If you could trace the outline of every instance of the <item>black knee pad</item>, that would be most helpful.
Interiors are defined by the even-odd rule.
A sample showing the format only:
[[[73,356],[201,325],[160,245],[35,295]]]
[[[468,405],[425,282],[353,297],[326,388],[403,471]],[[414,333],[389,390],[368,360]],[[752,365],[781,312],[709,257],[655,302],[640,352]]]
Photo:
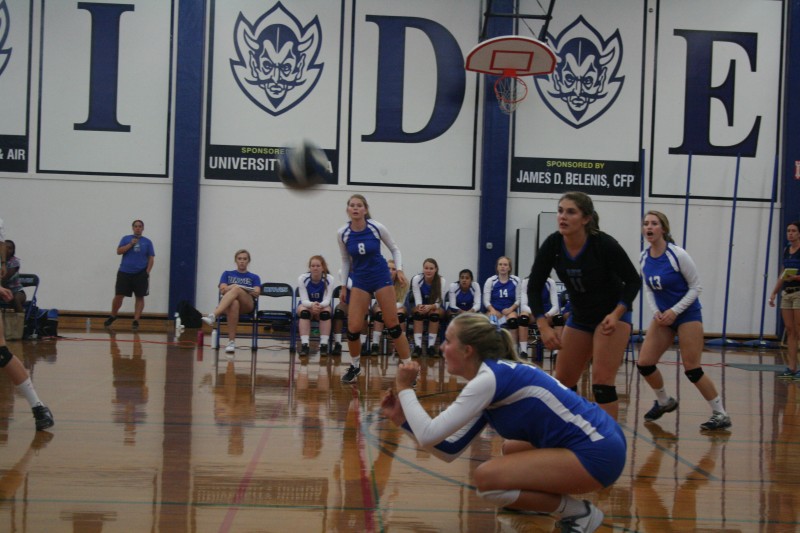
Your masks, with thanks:
[[[699,382],[702,377],[703,377],[704,373],[703,369],[700,367],[694,369],[688,370],[684,372],[686,376],[692,384]]]
[[[324,311],[320,312],[319,320],[322,321],[326,321],[331,319],[331,313],[328,311]]]
[[[509,330],[514,330],[518,329],[519,324],[517,318],[511,318],[507,320],[506,325]]]
[[[428,318],[430,323],[436,323],[440,322],[440,316],[437,314],[434,313],[430,314]]]
[[[415,311],[412,316],[413,320],[417,321],[421,321],[424,320],[425,317],[426,316],[419,312],[417,312]]]
[[[354,333],[348,330],[346,336],[348,341],[352,341],[359,340],[360,338],[360,334],[361,333],[357,332]]]
[[[398,324],[394,326],[387,329],[387,331],[391,338],[395,339],[399,338],[402,334],[402,327]]]
[[[342,309],[336,308],[334,312],[334,318],[337,319],[342,320],[346,318],[346,314]]]
[[[609,385],[593,384],[592,389],[595,401],[598,404],[605,404],[614,402],[618,400],[618,398],[615,386]]]
[[[0,348],[0,368],[4,367],[13,359],[13,355],[5,345]]]
[[[406,322],[407,318],[407,314],[403,312],[399,312],[398,315],[399,322],[402,323]]]
[[[654,365],[642,366],[637,364],[637,368],[639,372],[642,376],[646,377],[654,373],[657,369],[656,365]]]
[[[383,323],[383,316],[382,311],[378,311],[374,316],[374,321],[376,322]]]
[[[311,319],[311,314],[309,310],[305,309],[301,311],[300,314],[299,318],[302,319]]]
[[[524,327],[528,327],[530,324],[530,317],[526,315],[520,315],[518,318],[518,322],[519,326]]]

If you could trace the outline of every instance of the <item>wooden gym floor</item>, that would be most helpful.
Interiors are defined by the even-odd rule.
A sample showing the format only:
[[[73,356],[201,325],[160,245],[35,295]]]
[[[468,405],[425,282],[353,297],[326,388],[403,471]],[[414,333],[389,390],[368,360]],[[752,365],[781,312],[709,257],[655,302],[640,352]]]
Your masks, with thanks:
[[[424,452],[377,413],[381,392],[392,384],[397,359],[389,356],[365,357],[358,387],[340,384],[350,357],[290,356],[286,342],[262,339],[260,351],[238,350],[232,362],[197,342],[197,333],[132,332],[122,323],[115,332],[60,331],[62,338],[8,343],[31,371],[37,391],[54,412],[56,424],[49,433],[36,433],[28,405],[5,378],[0,381],[0,532],[314,532],[318,531],[553,532],[553,518],[498,511],[475,496],[470,473],[482,460],[499,453],[501,440],[491,432],[484,433],[463,456],[448,465]],[[729,433],[703,434],[698,425],[709,417],[709,407],[682,374],[675,350],[665,355],[662,366],[669,390],[679,393],[680,409],[649,425],[641,417],[655,399],[629,361],[622,365],[616,382],[622,401],[620,420],[629,444],[628,463],[616,485],[590,497],[606,514],[601,531],[787,532],[800,530],[800,384],[776,380],[780,351],[715,350],[704,353],[705,368],[723,394],[734,424]],[[446,373],[442,359],[422,359],[425,368],[416,391],[431,414],[442,411],[464,383]]]

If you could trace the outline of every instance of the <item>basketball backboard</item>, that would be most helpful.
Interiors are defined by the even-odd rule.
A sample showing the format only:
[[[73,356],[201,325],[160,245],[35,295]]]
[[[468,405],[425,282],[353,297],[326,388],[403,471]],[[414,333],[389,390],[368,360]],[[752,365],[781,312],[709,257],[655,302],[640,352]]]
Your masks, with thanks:
[[[534,38],[510,35],[492,38],[477,44],[469,53],[466,59],[465,66],[467,70],[494,75],[513,75],[517,77],[529,75],[549,74],[554,70],[556,63],[556,56],[546,44]]]

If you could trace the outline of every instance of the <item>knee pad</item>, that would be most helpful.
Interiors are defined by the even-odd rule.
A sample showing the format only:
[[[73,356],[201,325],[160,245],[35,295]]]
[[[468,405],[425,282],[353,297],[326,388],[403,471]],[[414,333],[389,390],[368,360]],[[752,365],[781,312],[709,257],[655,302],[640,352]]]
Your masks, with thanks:
[[[656,365],[654,365],[642,366],[637,364],[637,368],[640,374],[644,377],[646,377],[654,373],[657,369]]]
[[[417,311],[415,311],[412,316],[413,320],[417,321],[421,321],[424,320],[425,317],[426,316],[421,313]]]
[[[331,319],[331,313],[328,311],[324,311],[320,312],[319,320],[322,321],[326,321]]]
[[[392,339],[396,339],[400,337],[402,334],[402,327],[398,324],[394,326],[387,329],[388,334],[389,334]]]
[[[431,313],[428,318],[430,323],[436,323],[440,322],[440,317],[438,314],[434,313]]]
[[[354,333],[348,330],[346,336],[348,341],[352,341],[359,340],[360,338],[360,334],[361,333],[357,332]]]
[[[500,490],[482,491],[476,490],[476,494],[482,499],[499,507],[504,507],[516,502],[520,495],[520,490]]]
[[[685,371],[684,373],[691,383],[695,384],[700,381],[704,374],[703,368],[699,367],[697,368]]]
[[[336,308],[333,315],[335,319],[337,319],[342,320],[346,318],[346,314],[342,309],[338,308]]]
[[[398,318],[400,323],[402,323],[406,322],[407,318],[407,314],[404,312],[398,312]]]
[[[618,398],[615,386],[609,385],[593,384],[592,389],[595,401],[598,404],[605,404],[614,402],[618,400]]]
[[[0,348],[0,368],[4,367],[13,359],[13,355],[5,345]]]
[[[520,315],[518,318],[518,322],[519,326],[524,327],[528,327],[530,324],[530,317],[527,315]]]
[[[383,323],[383,316],[382,311],[378,311],[374,316],[374,321],[376,322]]]
[[[517,318],[511,318],[507,320],[506,325],[509,330],[514,330],[518,329],[519,324]]]
[[[302,319],[311,319],[311,314],[309,310],[305,309],[301,311],[300,314],[299,318]]]

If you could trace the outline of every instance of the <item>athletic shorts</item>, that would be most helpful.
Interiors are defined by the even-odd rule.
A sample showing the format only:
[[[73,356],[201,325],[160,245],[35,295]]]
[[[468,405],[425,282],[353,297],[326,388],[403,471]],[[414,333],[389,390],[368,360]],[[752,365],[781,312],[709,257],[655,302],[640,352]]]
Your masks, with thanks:
[[[139,273],[131,274],[118,271],[115,289],[115,294],[129,297],[135,294],[136,297],[146,297],[149,293],[149,275],[145,269]]]
[[[679,326],[685,323],[696,321],[702,323],[702,313],[701,309],[695,309],[697,310],[686,311],[678,315],[673,323],[670,327],[677,332]]]
[[[787,290],[784,290],[781,295],[780,309],[800,309],[800,290],[794,290],[799,288],[793,287],[789,289],[794,291],[792,292],[787,292]]]
[[[356,273],[351,273],[350,278],[352,282],[352,287],[360,289],[368,293],[373,293],[386,286],[393,286],[390,272],[387,268],[377,272],[373,271],[360,275],[356,275]]]
[[[593,333],[602,321],[602,320],[592,324],[587,324],[578,322],[574,320],[574,314],[570,314],[569,318],[567,319],[566,326],[582,331],[590,333]],[[619,320],[620,322],[624,322],[632,326],[632,312],[628,311],[623,314],[623,315]]]
[[[625,437],[620,427],[615,425],[614,433],[598,441],[587,441],[586,444],[575,447],[570,447],[586,470],[606,488],[617,480],[623,471],[626,460],[626,454],[627,446]]]

